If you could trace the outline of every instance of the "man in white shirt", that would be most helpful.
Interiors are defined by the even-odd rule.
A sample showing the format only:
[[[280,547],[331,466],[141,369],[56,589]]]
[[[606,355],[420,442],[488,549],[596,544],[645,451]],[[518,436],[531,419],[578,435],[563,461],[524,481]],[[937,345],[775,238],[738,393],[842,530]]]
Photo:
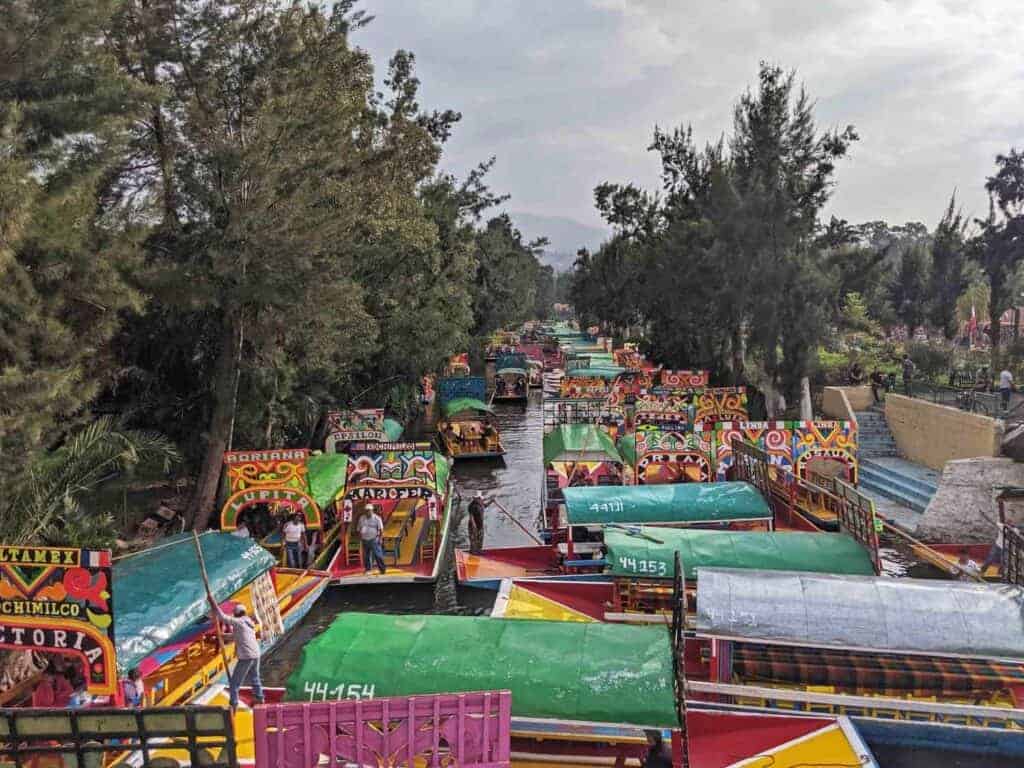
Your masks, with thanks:
[[[210,600],[214,621],[220,620],[231,627],[235,643],[236,665],[229,675],[229,701],[232,711],[237,708],[240,688],[248,679],[252,688],[254,703],[261,704],[265,701],[260,674],[260,663],[261,651],[256,632],[256,624],[247,614],[246,608],[242,605],[235,605],[234,615],[230,617],[223,613],[215,602]]]
[[[302,568],[302,548],[306,529],[299,514],[294,514],[284,525],[282,529],[286,553],[287,566],[291,568]]]
[[[369,575],[375,561],[380,573],[385,575],[386,569],[382,544],[383,522],[374,504],[367,504],[363,516],[359,519],[358,530],[362,545],[364,570],[365,574]]]
[[[1013,374],[1005,367],[999,375],[999,386],[1001,397],[1002,407],[1004,411],[1008,409],[1013,388]]]

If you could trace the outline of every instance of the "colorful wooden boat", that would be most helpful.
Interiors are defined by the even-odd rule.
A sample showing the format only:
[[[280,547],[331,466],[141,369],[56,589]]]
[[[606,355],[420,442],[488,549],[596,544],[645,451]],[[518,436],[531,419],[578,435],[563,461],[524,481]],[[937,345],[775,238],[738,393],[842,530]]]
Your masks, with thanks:
[[[443,374],[444,377],[467,377],[471,376],[471,370],[468,353],[464,353],[455,354],[451,356],[445,366]]]
[[[63,548],[0,547],[0,591],[5,600],[25,606],[25,616],[0,615],[0,647],[69,656],[81,665],[89,706],[122,703],[121,677],[134,669],[140,673],[148,706],[171,706],[190,702],[224,672],[224,660],[233,658],[233,645],[220,652],[192,536],[181,535],[162,541],[151,548],[112,562],[109,552]],[[328,583],[327,573],[274,568],[274,558],[251,540],[209,531],[199,537],[213,596],[228,613],[236,603],[244,605],[260,624],[262,649],[269,651],[306,615]]]
[[[1024,621],[1021,613],[1024,587],[926,580],[708,568],[700,571],[697,587],[696,637],[687,640],[687,677],[734,684],[752,684],[864,696],[884,696],[999,707],[1020,707],[1024,701]]]
[[[442,407],[444,416],[437,424],[438,439],[444,452],[456,460],[497,458],[505,454],[497,421],[492,407],[478,399],[462,397],[447,401]]]
[[[330,627],[304,647],[301,660],[288,679],[286,698],[291,701],[320,701],[350,697],[352,685],[362,686],[362,696],[373,697],[501,689],[512,691],[513,716],[572,722],[597,722],[671,728],[677,725],[671,647],[665,630],[642,627],[538,621],[505,621],[482,617],[345,613],[338,616]]]
[[[787,768],[818,766],[881,768],[853,722],[847,717],[813,717],[743,712],[693,711],[686,714],[686,734],[690,768]]]
[[[232,451],[224,454],[225,477],[223,485],[227,490],[227,497],[222,506],[220,518],[220,530],[227,532],[237,531],[243,522],[251,535],[283,565],[287,563],[282,534],[282,525],[291,515],[299,514],[306,528],[306,546],[312,562],[337,535],[339,523],[333,504],[338,492],[344,488],[348,460],[346,454],[328,453],[313,455],[306,449],[275,449],[262,451]]]
[[[527,402],[529,393],[529,373],[525,367],[504,367],[496,370],[494,379],[495,385],[493,400],[497,402]]]
[[[754,528],[773,529],[779,518],[756,489],[747,483],[726,482],[719,483],[649,486],[610,486],[568,487],[563,490],[565,504],[561,517],[550,520],[551,529],[543,532],[550,544],[531,547],[490,548],[474,555],[460,550],[455,554],[459,581],[497,589],[501,578],[551,576],[571,577],[581,572],[601,574],[607,562],[602,555],[604,548],[603,531],[610,525],[638,526],[643,525],[684,527],[693,526],[741,529]]]
[[[622,485],[624,478],[624,461],[611,438],[605,430],[595,424],[564,424],[556,427],[543,436],[543,458],[545,477],[543,489],[543,507],[546,520],[558,521],[562,516],[564,503],[563,492],[565,488],[595,485]]]
[[[335,455],[333,463],[318,463],[310,481],[313,488],[329,494],[331,514],[335,522],[316,563],[330,572],[334,584],[357,584],[369,581],[399,583],[436,580],[441,563],[439,557],[449,536],[453,495],[451,491],[450,459],[432,449],[429,443],[354,444],[351,455]],[[357,524],[372,504],[384,523],[383,540],[386,574],[365,571]]]
[[[323,430],[323,449],[325,453],[345,453],[352,443],[385,442],[395,442],[400,440],[404,429],[400,423],[385,416],[385,410],[380,408],[331,411],[326,414]]]
[[[607,582],[576,578],[510,578],[502,581],[492,615],[520,618],[527,617],[561,620],[593,620],[638,623],[665,623],[683,593],[691,610],[695,604],[698,571],[710,567],[813,572],[854,575],[877,575],[878,553],[846,533],[730,531],[638,526],[609,526],[602,531],[606,565],[601,572]],[[677,577],[676,562],[681,570]]]

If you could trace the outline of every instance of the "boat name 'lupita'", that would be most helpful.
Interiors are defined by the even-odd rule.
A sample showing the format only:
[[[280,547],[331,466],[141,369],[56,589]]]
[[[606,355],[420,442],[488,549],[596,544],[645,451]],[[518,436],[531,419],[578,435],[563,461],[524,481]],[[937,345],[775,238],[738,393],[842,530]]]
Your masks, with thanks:
[[[253,501],[267,502],[276,501],[287,502],[297,505],[301,510],[309,506],[310,500],[298,491],[286,489],[257,489],[240,493],[230,500],[230,507],[233,511],[237,512]]]

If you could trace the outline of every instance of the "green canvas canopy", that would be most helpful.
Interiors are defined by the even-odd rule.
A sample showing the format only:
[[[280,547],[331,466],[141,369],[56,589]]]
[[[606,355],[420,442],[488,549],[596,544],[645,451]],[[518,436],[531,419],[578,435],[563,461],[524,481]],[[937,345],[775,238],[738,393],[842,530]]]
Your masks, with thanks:
[[[401,423],[393,419],[385,418],[383,422],[383,430],[389,442],[397,442],[401,437],[404,431],[404,428]]]
[[[713,567],[799,571],[854,575],[875,575],[869,551],[846,533],[718,531],[640,527],[629,530],[606,528],[604,537],[611,574],[618,576],[668,578],[673,576],[675,552],[679,553],[686,580],[697,579],[697,568]]]
[[[726,482],[659,485],[572,487],[563,490],[569,523],[573,525],[597,525],[613,523],[664,524],[687,524],[725,522],[743,520],[769,520],[773,517],[771,508],[755,487],[745,482],[730,481]]]
[[[474,398],[457,398],[445,403],[443,407],[445,417],[450,417],[465,412],[472,411],[476,411],[488,413],[493,413],[493,409],[488,405],[482,401]]]
[[[524,368],[503,368],[496,371],[496,375],[515,375],[526,376],[527,372]]]
[[[543,437],[543,455],[545,467],[554,461],[573,461],[592,460],[622,462],[622,458],[609,435],[601,428],[592,424],[570,424],[559,426]]]
[[[344,490],[347,478],[348,456],[344,454],[324,454],[310,456],[307,462],[307,478],[309,486],[309,494],[321,510],[327,509]]]
[[[666,629],[612,624],[470,617],[344,613],[338,616],[325,632],[304,646],[300,663],[288,680],[286,698],[293,701],[323,700],[356,683],[376,697],[510,689],[513,716],[662,727],[677,727],[674,702],[672,652]]]
[[[636,435],[631,433],[623,435],[618,441],[617,446],[620,454],[627,464],[632,465],[636,465]]]
[[[442,453],[434,452],[433,455],[435,467],[435,480],[436,490],[439,495],[444,496],[448,496],[448,482],[451,468],[451,464],[447,458]]]
[[[118,665],[126,671],[136,667],[140,661],[210,612],[192,534],[181,534],[162,541],[155,547],[114,562],[112,595]],[[219,602],[226,600],[275,565],[275,559],[254,540],[217,532],[206,532],[199,537],[213,597]]]

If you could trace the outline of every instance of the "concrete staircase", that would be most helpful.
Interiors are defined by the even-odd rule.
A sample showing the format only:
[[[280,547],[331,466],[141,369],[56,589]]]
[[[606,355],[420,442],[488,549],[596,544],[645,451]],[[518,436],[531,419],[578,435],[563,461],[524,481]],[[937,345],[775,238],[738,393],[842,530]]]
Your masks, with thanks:
[[[856,413],[858,428],[858,441],[859,455],[860,459],[875,457],[888,457],[897,456],[897,447],[886,421],[884,412],[875,409]]]
[[[925,467],[895,457],[877,456],[867,459],[862,455],[859,465],[860,485],[863,489],[888,499],[917,512],[924,512],[937,489],[938,473]]]

